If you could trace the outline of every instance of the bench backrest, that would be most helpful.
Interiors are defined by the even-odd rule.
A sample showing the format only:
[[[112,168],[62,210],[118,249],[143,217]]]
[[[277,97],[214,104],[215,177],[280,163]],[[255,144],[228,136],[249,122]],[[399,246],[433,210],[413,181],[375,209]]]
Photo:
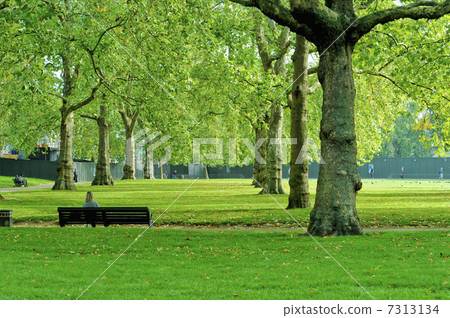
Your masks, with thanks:
[[[58,207],[59,218],[61,227],[67,224],[103,224],[107,226],[111,224],[147,224],[152,227],[151,214],[148,207],[72,207]]]

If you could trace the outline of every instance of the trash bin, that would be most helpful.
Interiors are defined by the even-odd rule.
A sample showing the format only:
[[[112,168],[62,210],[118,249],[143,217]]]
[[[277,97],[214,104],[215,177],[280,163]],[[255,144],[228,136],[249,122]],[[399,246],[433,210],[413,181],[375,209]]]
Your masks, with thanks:
[[[12,210],[0,210],[0,227],[12,227],[13,225],[13,215]]]

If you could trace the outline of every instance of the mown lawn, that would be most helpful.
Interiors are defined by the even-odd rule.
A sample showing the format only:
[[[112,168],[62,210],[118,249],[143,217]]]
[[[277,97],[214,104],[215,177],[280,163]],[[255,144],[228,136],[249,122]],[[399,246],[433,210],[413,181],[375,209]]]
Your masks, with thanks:
[[[448,277],[449,233],[445,231],[397,231],[374,233],[366,236],[317,238],[318,242],[366,289],[368,294],[311,238],[294,231],[226,231],[172,230],[150,229],[116,262],[98,280],[80,299],[368,299],[430,299],[448,299]],[[144,230],[135,228],[60,228],[0,228],[0,266],[1,270],[0,299],[77,299],[82,293],[137,237]]]
[[[9,200],[0,202],[0,209],[12,209],[15,222],[29,220],[38,222],[45,220],[58,221],[57,206],[81,206],[84,201],[86,191],[93,191],[96,199],[102,206],[148,206],[152,211],[154,220],[158,219],[156,226],[166,224],[215,226],[221,225],[238,226],[266,226],[299,228],[296,222],[279,206],[277,202],[283,207],[287,206],[288,195],[258,195],[259,190],[250,186],[250,180],[198,180],[171,206],[174,201],[194,180],[132,180],[128,181],[116,181],[115,187],[92,187],[88,184],[78,185],[78,191],[53,191],[48,189],[9,193],[2,193]],[[358,195],[357,206],[359,216],[363,227],[447,227],[450,208],[450,181],[380,180],[364,180],[364,186]],[[310,208],[289,211],[304,227],[308,225]],[[311,199],[314,203],[316,180],[310,180]],[[289,190],[286,180],[285,189]],[[168,211],[160,216],[169,207]]]
[[[0,188],[13,188],[14,186],[14,182],[11,180],[15,178],[14,177],[10,177],[0,176]],[[51,183],[54,181],[49,180],[33,178],[29,178],[25,177],[25,180],[26,178],[28,182],[28,186],[32,186]]]

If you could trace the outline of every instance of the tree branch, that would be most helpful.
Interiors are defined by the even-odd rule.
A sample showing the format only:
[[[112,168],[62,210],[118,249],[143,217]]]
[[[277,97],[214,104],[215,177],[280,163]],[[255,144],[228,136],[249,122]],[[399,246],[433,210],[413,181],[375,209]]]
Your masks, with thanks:
[[[100,81],[99,82],[96,86],[92,88],[90,96],[88,97],[84,100],[72,106],[68,109],[68,113],[73,112],[87,105],[95,99],[95,94],[102,85],[103,83],[104,82]]]
[[[308,88],[308,94],[313,94],[317,88],[319,88],[321,86],[320,82],[318,82],[314,83],[311,87]]]
[[[312,75],[317,73],[318,71],[318,66],[310,68],[306,71],[308,71],[308,75]]]
[[[294,32],[302,35],[309,39],[313,38],[314,34],[313,30],[308,26],[304,24],[299,23],[292,15],[290,11],[286,6],[282,5],[280,0],[231,0],[231,2],[237,3],[247,7],[254,7],[260,10],[263,14],[267,16],[279,24],[290,28]]]
[[[405,93],[409,95],[408,91],[405,89],[392,78],[385,74],[380,72],[374,72],[358,70],[354,70],[355,75],[356,74],[367,74],[369,75],[381,77],[386,79],[392,83],[395,86]],[[432,88],[410,81],[408,81],[409,84],[428,90],[436,94],[436,90]],[[450,102],[450,98],[447,97],[439,94],[437,95]]]
[[[304,23],[311,27],[312,30],[316,33],[320,33],[322,34],[331,30],[335,30],[338,23],[340,19],[340,15],[317,0],[291,0],[291,11],[293,16],[298,20],[304,21]]]
[[[290,32],[289,28],[284,27],[279,39],[279,51],[273,55],[269,57],[269,61],[272,62],[278,60],[284,56],[291,45],[290,36]]]
[[[449,13],[450,13],[450,0],[446,0],[441,3],[434,1],[426,1],[422,0],[405,6],[399,6],[394,8],[388,9],[370,14],[361,18],[355,23],[353,27],[356,31],[358,40],[364,35],[371,31],[375,27],[379,24],[385,24],[400,19],[407,18],[416,20],[421,19],[437,19]]]
[[[81,117],[89,119],[96,121],[98,121],[99,118],[96,116],[91,116],[83,114],[80,114],[80,118]]]

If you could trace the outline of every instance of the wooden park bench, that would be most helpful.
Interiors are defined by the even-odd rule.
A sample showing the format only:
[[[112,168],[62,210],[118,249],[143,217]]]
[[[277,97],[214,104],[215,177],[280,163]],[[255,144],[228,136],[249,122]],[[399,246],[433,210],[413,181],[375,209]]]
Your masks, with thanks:
[[[59,219],[60,226],[63,227],[68,224],[89,224],[94,227],[98,224],[102,224],[106,227],[113,224],[146,224],[150,227],[152,227],[152,215],[149,211],[149,207],[71,207],[58,207]]]

